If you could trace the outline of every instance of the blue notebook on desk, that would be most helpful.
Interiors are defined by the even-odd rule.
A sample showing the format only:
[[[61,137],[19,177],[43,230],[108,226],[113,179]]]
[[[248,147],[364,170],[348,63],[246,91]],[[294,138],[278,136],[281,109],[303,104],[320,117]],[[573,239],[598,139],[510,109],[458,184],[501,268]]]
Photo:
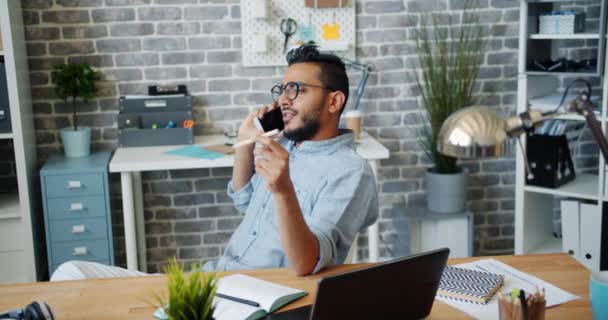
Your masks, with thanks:
[[[176,149],[164,152],[166,154],[179,156],[183,156],[202,159],[208,159],[212,160],[220,158],[224,156],[224,154],[217,152],[211,151],[200,146],[194,145],[189,146],[181,147]]]

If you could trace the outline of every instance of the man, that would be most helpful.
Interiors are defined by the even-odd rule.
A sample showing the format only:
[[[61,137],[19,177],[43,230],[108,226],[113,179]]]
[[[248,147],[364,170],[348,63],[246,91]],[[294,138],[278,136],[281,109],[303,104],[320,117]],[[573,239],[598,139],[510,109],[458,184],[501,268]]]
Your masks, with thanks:
[[[378,214],[377,193],[375,179],[369,164],[355,153],[353,132],[338,129],[340,115],[347,101],[349,92],[348,79],[343,62],[334,55],[319,53],[315,46],[305,45],[287,54],[288,67],[281,83],[272,89],[274,104],[270,107],[265,106],[250,114],[241,124],[237,140],[252,138],[256,143],[236,149],[233,176],[228,186],[228,194],[245,217],[232,236],[220,260],[206,262],[204,270],[215,271],[261,268],[291,267],[298,276],[314,273],[326,266],[343,262],[356,235],[361,229],[374,223]],[[281,108],[284,124],[283,137],[277,141],[263,136],[254,124],[254,117],[261,117],[271,108]],[[59,267],[71,277],[62,276],[57,270],[54,279],[78,278],[76,269],[84,269],[81,262]],[[94,273],[90,264],[86,264],[89,273]]]
[[[353,132],[338,130],[339,119],[348,98],[348,79],[343,62],[334,55],[319,53],[314,45],[305,45],[290,52],[287,57],[288,66],[281,85],[272,89],[274,102],[271,108],[280,107],[285,125],[282,138],[278,142],[260,135],[253,122],[255,116],[262,117],[269,107],[264,107],[249,115],[239,128],[238,141],[252,137],[261,146],[255,149],[250,145],[236,149],[232,181],[228,184],[228,194],[234,201],[237,208],[245,214],[244,220],[234,233],[220,261],[206,264],[206,268],[224,270],[251,268],[291,267],[299,275],[314,273],[326,266],[343,262],[356,235],[362,228],[371,225],[377,218],[377,194],[374,176],[368,163],[357,155],[354,148]]]

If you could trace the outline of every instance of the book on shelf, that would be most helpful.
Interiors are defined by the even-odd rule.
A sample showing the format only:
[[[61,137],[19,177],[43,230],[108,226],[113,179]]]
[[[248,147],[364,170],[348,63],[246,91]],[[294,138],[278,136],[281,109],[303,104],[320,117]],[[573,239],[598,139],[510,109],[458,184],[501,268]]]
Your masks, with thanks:
[[[437,295],[448,298],[469,302],[481,304],[486,304],[501,287],[504,283],[504,276],[492,273],[461,268],[450,266],[446,266],[439,284]]]
[[[235,274],[219,278],[214,304],[213,318],[216,320],[240,319],[251,320],[259,319],[300,298],[308,294],[305,291],[277,284],[242,274]],[[161,307],[153,315],[162,320],[169,318]]]

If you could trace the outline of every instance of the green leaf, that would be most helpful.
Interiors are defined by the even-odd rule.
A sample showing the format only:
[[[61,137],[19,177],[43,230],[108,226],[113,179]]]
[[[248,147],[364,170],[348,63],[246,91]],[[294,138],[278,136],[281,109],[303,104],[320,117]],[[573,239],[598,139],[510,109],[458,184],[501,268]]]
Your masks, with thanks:
[[[205,273],[198,271],[201,267],[197,264],[192,264],[191,267],[192,272],[187,275],[183,269],[183,265],[180,265],[175,258],[170,259],[168,265],[164,268],[164,272],[168,280],[168,300],[155,293],[154,297],[158,304],[157,308],[167,306],[165,311],[170,320],[208,320],[212,319],[213,311],[213,300],[217,287],[217,279],[214,273]]]
[[[87,63],[68,63],[54,66],[54,70],[51,75],[53,84],[55,85],[55,93],[59,97],[67,102],[68,98],[71,99],[73,116],[73,125],[75,130],[77,129],[76,106],[76,100],[81,99],[84,103],[96,98],[97,90],[96,83],[101,80],[101,73],[95,70]]]
[[[437,14],[429,15],[433,24],[429,24],[427,15],[422,17],[420,29],[415,31],[415,46],[420,69],[413,72],[417,86],[421,93],[422,99],[422,106],[421,115],[425,121],[420,129],[416,131],[419,143],[424,152],[434,163],[434,170],[439,173],[455,173],[459,170],[455,158],[444,155],[437,151],[438,133],[444,121],[453,113],[470,105],[473,101],[473,92],[480,67],[483,63],[487,48],[487,35],[479,21],[479,14],[470,11],[472,1],[466,1],[465,8],[462,12],[462,23],[454,24],[451,14],[448,18],[447,24],[441,23],[440,18]]]

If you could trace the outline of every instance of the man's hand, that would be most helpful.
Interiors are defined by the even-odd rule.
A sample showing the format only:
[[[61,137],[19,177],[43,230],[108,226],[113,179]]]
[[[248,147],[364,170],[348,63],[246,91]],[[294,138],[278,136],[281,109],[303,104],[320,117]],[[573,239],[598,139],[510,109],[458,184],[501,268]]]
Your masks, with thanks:
[[[247,117],[241,124],[238,131],[238,135],[237,140],[240,141],[250,138],[262,132],[261,130],[255,127],[254,120],[255,117],[262,118],[267,111],[272,110],[277,107],[277,103],[275,102],[270,106],[262,106],[261,108],[250,113]]]
[[[260,135],[257,135],[252,138],[258,144],[254,150],[256,172],[264,178],[270,191],[274,194],[281,194],[286,192],[293,191],[293,185],[290,179],[289,172],[289,154],[279,143],[268,137],[264,137]]]

